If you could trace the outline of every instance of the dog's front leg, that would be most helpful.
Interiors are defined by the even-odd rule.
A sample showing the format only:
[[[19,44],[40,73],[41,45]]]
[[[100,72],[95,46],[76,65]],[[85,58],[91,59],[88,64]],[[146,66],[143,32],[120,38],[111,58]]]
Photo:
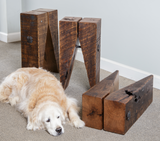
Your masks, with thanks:
[[[71,124],[77,128],[81,128],[84,127],[85,123],[82,121],[78,115],[77,111],[74,109],[75,108],[71,106],[68,111],[68,113]]]
[[[37,123],[34,121],[28,116],[27,130],[35,130],[33,131],[38,130],[42,129],[40,128],[42,127],[39,127]]]

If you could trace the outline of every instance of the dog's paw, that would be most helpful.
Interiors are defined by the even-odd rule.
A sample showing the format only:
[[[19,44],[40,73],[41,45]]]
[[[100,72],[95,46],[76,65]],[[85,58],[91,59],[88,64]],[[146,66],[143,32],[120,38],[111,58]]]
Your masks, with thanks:
[[[80,120],[75,120],[73,123],[73,125],[77,128],[81,128],[85,126],[85,124],[82,120],[78,119]]]
[[[26,128],[28,129],[26,130],[33,130],[33,128],[32,124],[28,123]]]
[[[15,98],[10,98],[9,96],[9,101],[11,105],[11,106],[15,106],[19,100],[19,97],[17,96],[13,97]]]
[[[41,128],[31,124],[27,124],[27,130],[33,130],[33,131],[37,130],[41,130]]]

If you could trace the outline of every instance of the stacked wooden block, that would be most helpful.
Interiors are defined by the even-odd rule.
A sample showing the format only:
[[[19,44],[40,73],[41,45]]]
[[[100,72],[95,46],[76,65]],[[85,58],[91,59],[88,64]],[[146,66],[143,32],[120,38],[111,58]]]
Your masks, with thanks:
[[[151,103],[153,98],[153,76],[149,76],[133,84],[119,90],[119,73],[120,72],[116,71],[106,78],[99,83],[100,73],[100,57],[101,27],[101,19],[95,18],[86,18],[82,19],[81,17],[65,17],[59,21],[59,31],[60,35],[59,39],[60,43],[60,51],[59,53],[58,40],[58,25],[57,10],[47,9],[43,9],[39,9],[23,13],[21,13],[21,38],[22,60],[22,67],[41,67],[49,71],[56,72],[60,72],[60,80],[65,90],[68,86],[77,50],[77,48],[81,48],[83,55],[88,77],[91,88],[86,92],[82,96],[82,118],[85,122],[86,126],[98,129],[103,129],[112,132],[121,134],[125,134],[128,130],[136,121],[143,113]]]

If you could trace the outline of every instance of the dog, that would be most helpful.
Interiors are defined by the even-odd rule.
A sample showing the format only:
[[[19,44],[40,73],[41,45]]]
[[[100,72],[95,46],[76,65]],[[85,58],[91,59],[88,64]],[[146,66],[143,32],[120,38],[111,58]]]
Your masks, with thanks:
[[[68,119],[71,124],[77,128],[81,128],[85,126],[85,124],[78,115],[79,109],[77,105],[77,100],[66,95],[62,86],[60,82],[49,72],[40,68],[20,68],[5,78],[2,82],[0,86],[0,102],[10,103],[12,107],[13,106],[22,114],[27,118],[27,130],[37,130],[44,129],[48,131],[51,135],[56,136],[60,135],[60,134],[64,133],[64,127],[62,126]]]

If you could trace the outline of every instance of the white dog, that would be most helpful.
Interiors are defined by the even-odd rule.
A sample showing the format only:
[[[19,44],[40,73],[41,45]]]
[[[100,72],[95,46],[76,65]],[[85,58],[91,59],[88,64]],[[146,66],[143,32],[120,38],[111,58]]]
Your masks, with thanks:
[[[64,127],[63,129],[62,123],[64,123],[67,118],[68,118],[74,127],[80,128],[84,126],[85,124],[80,118],[78,115],[79,108],[77,106],[77,101],[73,98],[71,98],[66,96],[61,84],[52,74],[42,69],[32,68],[21,68],[6,77],[0,86],[0,101],[4,102],[9,103],[13,106],[15,106],[17,110],[23,114],[28,120],[27,129],[30,130],[35,130],[46,129],[50,134],[55,136],[59,135],[64,132]]]

